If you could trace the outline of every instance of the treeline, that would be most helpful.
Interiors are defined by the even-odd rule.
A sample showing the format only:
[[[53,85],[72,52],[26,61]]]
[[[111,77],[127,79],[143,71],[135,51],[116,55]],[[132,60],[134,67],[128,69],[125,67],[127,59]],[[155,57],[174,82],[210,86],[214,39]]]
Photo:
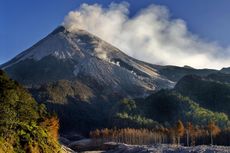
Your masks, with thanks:
[[[230,128],[226,129],[220,129],[214,122],[210,122],[207,126],[203,126],[193,125],[190,123],[183,124],[181,121],[178,121],[174,127],[167,128],[161,127],[157,129],[139,129],[129,128],[115,129],[117,128],[110,129],[106,128],[101,130],[97,129],[90,132],[90,136],[94,141],[96,143],[102,143],[111,141],[119,143],[123,143],[135,145],[146,145],[166,143],[171,144],[183,145],[188,146],[203,145],[208,145],[212,144],[219,145],[230,145]]]
[[[130,128],[118,129],[109,129],[105,128],[100,130],[96,129],[95,131],[91,131],[90,134],[91,138],[93,138],[95,143],[106,142],[111,141],[121,143],[140,145],[158,143],[163,143],[167,141],[167,136],[164,132],[160,130],[158,131],[154,131],[147,129],[134,129]]]

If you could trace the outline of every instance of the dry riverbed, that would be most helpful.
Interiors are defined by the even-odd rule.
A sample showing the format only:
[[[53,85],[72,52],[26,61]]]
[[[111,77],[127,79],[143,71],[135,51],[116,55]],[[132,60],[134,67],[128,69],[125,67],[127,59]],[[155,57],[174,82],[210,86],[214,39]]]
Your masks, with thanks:
[[[140,146],[132,145],[120,144],[116,149],[108,151],[105,152],[108,153],[230,153],[230,147],[224,146],[210,146],[204,145],[192,147],[188,147],[180,146],[178,147],[174,145],[161,144],[157,145],[145,146]]]

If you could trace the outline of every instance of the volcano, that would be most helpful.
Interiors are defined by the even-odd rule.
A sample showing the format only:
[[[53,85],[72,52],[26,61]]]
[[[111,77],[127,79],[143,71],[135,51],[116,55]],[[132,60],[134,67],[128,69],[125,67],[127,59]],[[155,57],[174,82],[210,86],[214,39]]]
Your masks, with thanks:
[[[155,67],[150,64],[141,61],[133,58],[127,55],[117,48],[94,35],[86,31],[80,29],[75,32],[69,32],[65,27],[60,26],[43,39],[8,62],[2,65],[1,68],[5,70],[11,77],[28,87],[40,86],[44,84],[55,82],[61,80],[67,80],[71,82],[76,81],[90,89],[95,93],[98,93],[106,95],[114,94],[114,93],[126,96],[136,97],[143,96],[147,94],[163,88],[171,88],[174,86],[174,82],[161,75]]]

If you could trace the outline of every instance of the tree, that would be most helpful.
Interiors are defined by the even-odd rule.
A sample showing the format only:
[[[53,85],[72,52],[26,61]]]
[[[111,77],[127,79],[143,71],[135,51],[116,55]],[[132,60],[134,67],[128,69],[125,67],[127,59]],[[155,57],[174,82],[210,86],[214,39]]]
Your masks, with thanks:
[[[103,141],[108,141],[110,132],[108,128],[103,129],[101,130],[101,134],[103,139]]]
[[[187,141],[187,146],[190,146],[190,141],[189,143],[190,138],[193,128],[192,123],[190,122],[187,123],[186,132],[186,141],[187,139],[186,143]]]
[[[59,129],[59,120],[57,116],[53,116],[49,118],[46,118],[40,125],[45,128],[46,128],[49,135],[56,140],[58,140],[59,134],[58,135],[59,131],[58,133]]]
[[[5,152],[9,153],[12,152],[18,152],[22,153],[27,152],[34,152],[32,153],[41,152],[47,152],[54,153],[59,152],[60,148],[58,141],[58,129],[59,125],[58,123],[58,119],[49,115],[46,111],[45,107],[36,103],[36,102],[28,92],[28,91],[16,82],[9,78],[4,72],[0,70],[0,152]],[[39,109],[42,108],[42,110]]]
[[[214,137],[220,133],[221,132],[220,128],[216,125],[215,124],[214,122],[210,122],[208,126],[209,134],[210,132],[210,137],[211,145],[213,145],[213,137]]]
[[[125,98],[123,99],[119,102],[119,110],[125,112],[130,113],[128,112],[132,112],[136,107],[136,104],[134,100]]]
[[[91,131],[90,134],[90,138],[91,136],[94,140],[94,143],[97,144],[99,137],[100,139],[101,133],[99,129],[94,130],[96,131]]]
[[[180,142],[180,138],[184,135],[184,131],[185,131],[183,123],[179,120],[178,121],[176,127],[177,141],[179,146]]]

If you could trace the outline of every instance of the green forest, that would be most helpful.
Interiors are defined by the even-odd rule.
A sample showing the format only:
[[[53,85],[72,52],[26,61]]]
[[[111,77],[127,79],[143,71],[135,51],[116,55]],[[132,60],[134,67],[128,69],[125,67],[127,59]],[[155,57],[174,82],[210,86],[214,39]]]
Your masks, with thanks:
[[[15,81],[8,78],[8,76],[2,71],[0,71],[0,134],[0,153],[38,153],[42,152],[47,153],[56,153],[60,151],[60,146],[58,142],[58,134],[59,122],[57,117],[48,113],[44,104],[39,105],[25,89]]]

